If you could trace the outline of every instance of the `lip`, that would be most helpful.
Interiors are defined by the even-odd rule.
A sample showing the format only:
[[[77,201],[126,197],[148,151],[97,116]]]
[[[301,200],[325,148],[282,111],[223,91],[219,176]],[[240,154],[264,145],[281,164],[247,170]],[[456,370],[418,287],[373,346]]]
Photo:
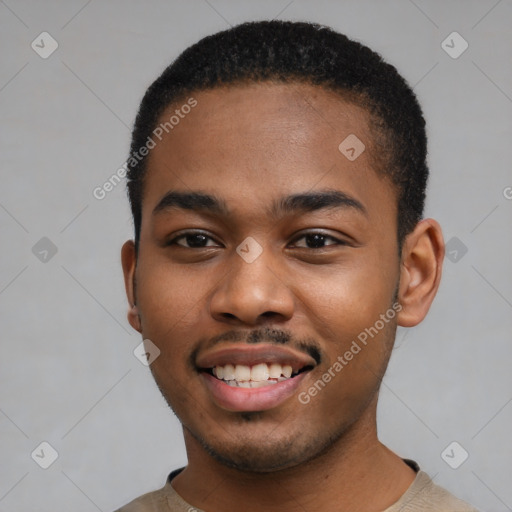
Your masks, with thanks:
[[[235,412],[257,412],[272,409],[280,405],[293,395],[300,384],[309,372],[301,373],[284,381],[258,388],[245,388],[233,387],[220,380],[206,372],[201,372],[201,376],[212,395],[214,400],[221,408]]]
[[[223,366],[227,364],[252,366],[262,363],[286,365],[291,365],[294,374],[306,366],[316,366],[316,361],[310,356],[289,347],[284,347],[266,344],[259,344],[255,346],[244,344],[238,344],[220,348],[202,354],[196,360],[196,365],[199,370],[211,369],[216,366]]]
[[[291,348],[265,344],[255,346],[244,344],[238,344],[215,349],[200,355],[196,360],[196,364],[201,377],[215,402],[222,408],[230,411],[243,412],[252,412],[268,410],[277,407],[293,395],[298,387],[309,371],[302,372],[281,382],[257,388],[246,388],[234,387],[215,377],[207,371],[216,366],[223,366],[227,364],[253,366],[261,363],[287,365],[292,366],[292,372],[296,373],[305,368],[316,366],[316,362],[311,356]]]

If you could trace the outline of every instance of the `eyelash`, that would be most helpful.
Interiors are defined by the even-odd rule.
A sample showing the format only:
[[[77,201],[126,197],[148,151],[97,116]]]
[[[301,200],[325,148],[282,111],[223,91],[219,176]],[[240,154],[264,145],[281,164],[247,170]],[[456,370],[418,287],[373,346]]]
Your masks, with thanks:
[[[330,244],[326,246],[322,247],[313,248],[309,247],[298,247],[302,249],[315,250],[321,250],[331,246],[341,246],[348,245],[348,243],[344,241],[334,237],[326,234],[320,231],[309,231],[311,232],[304,233],[295,239],[294,242],[303,238],[310,236],[318,235],[324,238],[335,242],[334,244]],[[213,246],[193,247],[188,247],[178,244],[177,241],[184,238],[188,236],[203,236],[210,240],[215,240],[206,233],[199,231],[187,231],[171,239],[166,245],[169,246],[175,245],[182,248],[187,249],[206,249]]]
[[[170,240],[169,241],[166,245],[170,246],[173,245],[177,245],[180,247],[187,249],[195,249],[192,247],[185,247],[181,245],[177,244],[177,241],[181,239],[185,238],[188,236],[203,236],[208,239],[213,240],[215,240],[207,234],[203,232],[197,231],[186,231],[188,232],[184,232]],[[204,246],[206,247],[198,247],[201,249],[208,248],[208,246]]]

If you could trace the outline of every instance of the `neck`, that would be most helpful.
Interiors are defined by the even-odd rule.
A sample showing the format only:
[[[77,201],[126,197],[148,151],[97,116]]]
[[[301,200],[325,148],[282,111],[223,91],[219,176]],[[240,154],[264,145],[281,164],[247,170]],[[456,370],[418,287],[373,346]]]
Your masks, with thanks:
[[[291,512],[300,509],[316,512],[332,509],[355,512],[379,512],[390,506],[398,500],[412,483],[416,475],[412,469],[378,440],[376,429],[376,399],[359,420],[337,441],[325,452],[314,459],[291,468],[269,473],[254,473],[244,472],[225,466],[211,457],[186,430],[185,437],[189,464],[172,482],[173,488],[188,502],[195,507],[211,511],[235,512],[241,510],[248,512],[259,512],[263,509],[269,512]]]

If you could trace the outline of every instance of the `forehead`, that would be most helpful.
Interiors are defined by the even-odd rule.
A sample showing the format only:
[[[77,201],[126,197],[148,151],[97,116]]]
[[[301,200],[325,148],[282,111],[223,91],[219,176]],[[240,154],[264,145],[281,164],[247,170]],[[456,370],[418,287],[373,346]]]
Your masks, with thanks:
[[[206,154],[211,155],[214,150],[217,157],[223,154],[231,159],[234,154],[246,164],[254,165],[268,157],[261,150],[263,145],[269,151],[282,150],[286,147],[297,152],[303,148],[308,154],[329,151],[333,157],[338,156],[338,143],[349,134],[357,134],[369,144],[369,116],[366,110],[354,103],[344,100],[340,94],[322,87],[296,83],[286,84],[264,82],[229,86],[193,93],[198,105],[175,126],[153,155],[161,153],[167,143],[186,150],[194,137],[194,153],[198,158]],[[164,124],[180,107],[181,101],[167,108],[159,121]],[[244,146],[232,144],[237,140],[244,140]],[[186,139],[187,147],[181,144]],[[252,158],[259,156],[255,163]]]
[[[229,201],[242,197],[260,202],[273,196],[304,192],[315,188],[336,188],[353,195],[374,193],[376,202],[393,194],[391,189],[374,170],[374,154],[368,113],[358,105],[347,101],[337,93],[318,86],[299,84],[252,83],[197,92],[190,94],[198,104],[192,109],[180,110],[181,105],[187,103],[188,97],[169,107],[159,121],[164,124],[171,116],[181,113],[179,121],[159,140],[149,154],[144,196],[144,210],[153,207],[162,195],[172,188],[214,192]]]

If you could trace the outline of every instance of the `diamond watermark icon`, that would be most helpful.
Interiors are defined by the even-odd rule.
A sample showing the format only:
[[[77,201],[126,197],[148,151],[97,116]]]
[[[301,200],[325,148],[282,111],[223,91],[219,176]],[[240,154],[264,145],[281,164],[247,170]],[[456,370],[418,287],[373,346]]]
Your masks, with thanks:
[[[46,263],[57,253],[58,249],[56,245],[47,237],[42,237],[32,248],[32,252],[41,262]]]
[[[135,356],[144,366],[148,366],[152,364],[159,356],[161,352],[159,348],[149,339],[145,339],[135,348],[133,352]]]
[[[469,46],[468,42],[457,32],[453,31],[442,41],[441,46],[444,51],[453,59],[457,59],[466,51]]]
[[[32,41],[31,46],[34,51],[43,59],[46,59],[50,57],[58,47],[58,42],[47,32],[45,31],[40,34]]]
[[[259,257],[263,251],[262,247],[255,239],[251,237],[247,237],[236,249],[236,251],[247,263],[251,263],[255,261]]]
[[[456,469],[460,467],[468,458],[469,454],[457,441],[453,441],[441,452],[441,457],[452,469]]]
[[[454,263],[458,263],[464,256],[468,251],[467,247],[460,239],[456,237],[452,237],[446,244],[446,250],[445,255],[450,261]]]
[[[59,456],[57,451],[47,441],[43,441],[35,448],[31,454],[31,458],[43,469],[47,469],[56,461]]]
[[[363,142],[354,134],[350,134],[339,144],[338,149],[349,161],[353,161],[357,159],[365,150],[365,146]]]

